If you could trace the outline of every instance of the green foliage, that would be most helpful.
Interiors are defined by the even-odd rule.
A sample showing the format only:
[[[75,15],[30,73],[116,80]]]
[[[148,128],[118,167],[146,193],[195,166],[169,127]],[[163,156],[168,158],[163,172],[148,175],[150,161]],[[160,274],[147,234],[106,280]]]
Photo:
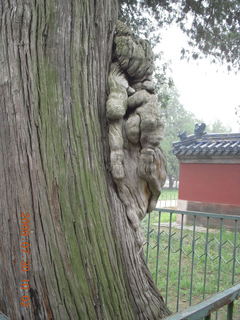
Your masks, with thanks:
[[[229,69],[232,67],[239,68],[240,64],[240,21],[239,17],[240,11],[240,5],[239,0],[144,0],[119,0],[121,5],[121,18],[131,25],[134,29],[143,34],[154,37],[154,33],[157,29],[173,22],[177,23],[182,30],[189,36],[189,44],[195,49],[191,52],[183,48],[182,52],[183,56],[187,56],[196,59],[204,55],[211,55],[213,59],[227,63]],[[152,20],[154,15],[155,21]]]
[[[170,182],[170,188],[171,186],[171,181],[175,181],[178,180],[179,170],[179,166],[178,161],[176,157],[172,152],[172,143],[179,140],[178,134],[186,131],[187,134],[192,134],[194,130],[195,123],[199,122],[194,115],[194,114],[184,109],[184,107],[180,104],[177,92],[174,86],[170,87],[166,86],[159,89],[160,100],[163,96],[164,98],[163,104],[164,108],[162,108],[163,118],[165,124],[165,128],[164,139],[161,144],[163,150],[165,154],[167,165],[167,170],[168,178]]]
[[[171,182],[178,181],[179,169],[179,165],[178,160],[172,152],[172,145],[174,141],[179,141],[179,133],[185,132],[189,135],[194,133],[194,128],[196,123],[202,122],[201,120],[197,119],[195,115],[184,108],[179,101],[179,97],[175,87],[173,83],[170,84],[166,82],[161,87],[161,81],[165,80],[164,76],[156,74],[156,78],[158,83],[157,84],[158,95],[159,101],[162,107],[163,120],[165,125],[164,139],[161,143],[161,146],[165,154],[167,165],[167,173],[170,184],[170,187],[172,187]],[[207,127],[206,131],[209,133],[227,133],[231,132],[231,128],[225,126],[220,120],[216,120],[213,124],[209,125],[207,123]]]

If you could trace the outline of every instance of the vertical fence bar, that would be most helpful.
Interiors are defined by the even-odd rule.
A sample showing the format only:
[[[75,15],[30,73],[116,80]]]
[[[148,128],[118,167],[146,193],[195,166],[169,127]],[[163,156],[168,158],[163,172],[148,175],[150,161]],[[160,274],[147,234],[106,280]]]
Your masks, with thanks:
[[[149,213],[148,216],[148,220],[147,235],[147,242],[146,257],[146,265],[148,262],[149,248],[150,242],[149,244],[150,240],[150,227],[151,217],[151,213]]]
[[[206,283],[207,270],[208,254],[208,247],[209,231],[209,219],[210,219],[208,215],[207,220],[206,232],[205,247],[205,253],[204,270],[204,274],[203,291],[203,299],[205,299]]]
[[[219,292],[220,286],[221,270],[222,254],[222,240],[223,224],[223,218],[221,218],[220,221],[220,228],[219,249],[219,254],[218,252],[219,256],[218,269],[217,282],[217,292]],[[216,311],[216,320],[218,319],[218,311]]]
[[[234,242],[233,257],[232,275],[232,284],[234,284],[235,278],[235,273],[236,261],[236,257],[237,241],[237,231],[238,221],[236,220],[235,219],[234,235]]]
[[[220,231],[219,248],[219,257],[218,270],[217,287],[217,292],[219,292],[220,286],[221,270],[222,254],[222,241],[223,225],[223,220],[221,217],[220,222]]]
[[[159,262],[159,258],[160,242],[160,232],[161,216],[161,211],[159,211],[158,214],[158,227],[157,242],[157,251],[156,270],[155,283],[157,287],[158,284],[158,276]]]
[[[191,306],[192,302],[192,298],[193,284],[194,265],[195,251],[195,241],[196,225],[196,215],[194,215],[193,232],[192,249],[192,257],[191,274],[190,291],[189,305]]]
[[[181,273],[182,257],[183,238],[183,224],[184,214],[181,214],[181,226],[180,237],[179,258],[179,265],[178,276],[178,280],[177,297],[177,302],[176,311],[180,310],[179,309],[179,303],[180,289]]]
[[[232,302],[228,304],[227,311],[227,320],[232,320],[233,318],[233,310],[234,302]]]
[[[174,213],[170,212],[169,230],[169,231],[168,244],[168,250],[167,271],[166,289],[165,302],[167,305],[168,297],[168,291],[169,275],[170,260],[171,244],[171,240],[172,236],[171,238],[172,222],[172,214]]]

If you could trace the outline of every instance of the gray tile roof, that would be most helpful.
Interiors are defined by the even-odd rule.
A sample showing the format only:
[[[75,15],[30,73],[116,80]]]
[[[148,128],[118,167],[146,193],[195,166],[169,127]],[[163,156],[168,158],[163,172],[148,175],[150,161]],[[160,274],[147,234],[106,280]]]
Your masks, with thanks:
[[[200,136],[195,134],[188,136],[182,136],[182,138],[180,134],[181,142],[173,142],[173,153],[179,158],[195,158],[224,157],[236,157],[240,158],[240,133],[222,134],[208,134],[204,133]]]

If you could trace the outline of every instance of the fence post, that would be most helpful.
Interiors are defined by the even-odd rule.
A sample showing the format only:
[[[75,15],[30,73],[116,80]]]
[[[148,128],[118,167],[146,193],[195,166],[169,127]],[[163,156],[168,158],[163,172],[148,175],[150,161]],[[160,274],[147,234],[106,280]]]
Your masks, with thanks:
[[[233,318],[233,310],[234,302],[232,301],[229,305],[228,303],[227,312],[227,320],[232,320]]]

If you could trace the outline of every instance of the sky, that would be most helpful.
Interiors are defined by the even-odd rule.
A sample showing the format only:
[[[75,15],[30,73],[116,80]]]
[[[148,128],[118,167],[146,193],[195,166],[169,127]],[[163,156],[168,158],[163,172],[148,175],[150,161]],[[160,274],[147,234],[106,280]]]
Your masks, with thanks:
[[[240,105],[240,73],[228,72],[226,67],[219,64],[211,64],[209,59],[205,59],[194,61],[180,60],[180,54],[181,48],[187,44],[187,38],[176,26],[172,26],[162,34],[162,39],[157,50],[162,50],[166,60],[171,60],[172,77],[176,87],[180,96],[179,100],[185,108],[195,114],[197,118],[207,123],[212,123],[218,119],[226,126],[232,128],[232,132],[240,132],[240,128],[236,120],[235,107]]]

